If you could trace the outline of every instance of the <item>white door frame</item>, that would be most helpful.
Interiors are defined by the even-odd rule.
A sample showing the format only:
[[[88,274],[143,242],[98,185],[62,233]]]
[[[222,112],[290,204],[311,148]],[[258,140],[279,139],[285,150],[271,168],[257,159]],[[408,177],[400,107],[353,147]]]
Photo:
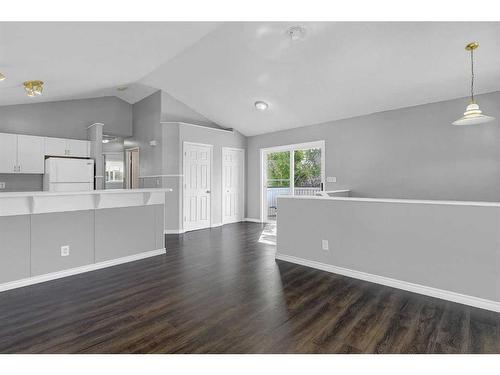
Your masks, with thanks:
[[[304,149],[317,148],[321,149],[321,178],[324,188],[325,184],[325,166],[326,154],[325,141],[323,140],[316,141],[294,144],[284,145],[265,148],[260,148],[260,221],[264,223],[268,222],[267,217],[267,165],[265,165],[267,160],[267,154],[275,152],[286,151],[290,151],[290,187],[293,195],[294,183],[294,155],[293,151],[299,149]]]
[[[231,223],[233,221],[224,222],[224,207],[225,209],[224,200],[224,188],[223,190],[224,182],[224,160],[223,155],[225,150],[232,151],[237,151],[241,152],[242,158],[242,175],[241,179],[242,179],[240,186],[241,186],[241,205],[240,209],[241,215],[241,221],[245,219],[245,214],[244,210],[245,204],[245,150],[241,148],[229,147],[222,147],[221,150],[221,218],[222,224]]]
[[[182,231],[188,231],[202,229],[210,228],[213,224],[213,168],[213,155],[214,145],[210,144],[199,143],[195,142],[183,141],[182,154],[183,171],[182,192],[182,198],[181,202],[182,208],[180,211],[181,213]],[[186,145],[202,146],[210,148],[210,207],[210,225],[206,227],[186,230],[184,217],[186,217],[184,200],[186,184],[185,180],[186,172],[186,162],[185,153]]]

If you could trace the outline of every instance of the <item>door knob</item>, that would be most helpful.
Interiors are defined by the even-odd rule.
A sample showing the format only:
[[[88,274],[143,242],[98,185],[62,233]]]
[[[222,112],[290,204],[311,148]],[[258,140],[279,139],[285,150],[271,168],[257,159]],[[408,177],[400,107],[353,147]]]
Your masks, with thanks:
[[[206,190],[207,195],[209,192],[210,194],[210,190]]]

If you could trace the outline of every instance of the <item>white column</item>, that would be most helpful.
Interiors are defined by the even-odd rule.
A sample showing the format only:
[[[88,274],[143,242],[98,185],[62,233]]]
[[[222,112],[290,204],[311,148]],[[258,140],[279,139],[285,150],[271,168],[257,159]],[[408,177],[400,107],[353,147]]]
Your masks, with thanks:
[[[103,130],[104,124],[100,123],[94,123],[87,128],[87,134],[88,138],[91,142],[90,156],[94,159],[95,163],[95,182],[96,190],[100,190],[104,189],[104,162],[102,142],[103,138]]]

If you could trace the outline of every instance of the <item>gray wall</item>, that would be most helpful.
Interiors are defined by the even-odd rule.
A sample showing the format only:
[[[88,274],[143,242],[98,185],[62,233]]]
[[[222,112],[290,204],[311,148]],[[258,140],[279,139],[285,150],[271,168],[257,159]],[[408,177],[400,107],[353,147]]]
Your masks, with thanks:
[[[116,208],[22,215],[0,217],[0,283],[12,281],[73,268],[141,253],[165,248],[164,237],[163,204],[156,205],[123,207]],[[62,258],[60,247],[70,245],[70,255]]]
[[[477,101],[485,113],[497,117],[496,121],[478,126],[462,127],[452,126],[451,122],[461,116],[468,102],[465,98],[378,113],[370,115],[257,136],[248,138],[247,163],[247,201],[248,217],[260,219],[260,148],[319,140],[326,140],[326,176],[337,176],[337,183],[328,183],[326,189],[351,188],[353,196],[400,198],[489,201],[500,201],[500,91],[477,96]]]
[[[305,198],[278,198],[279,208],[277,226],[277,253],[289,256],[347,269],[481,298],[500,302],[500,291],[498,279],[500,273],[498,251],[500,240],[498,235],[500,207],[470,206],[438,204],[370,202],[365,201]],[[329,240],[329,251],[322,250],[322,240]]]
[[[162,155],[163,157],[162,128],[160,123],[161,113],[161,91],[158,91],[134,104],[132,109],[133,115],[133,137],[129,138],[125,140],[125,148],[139,147],[140,167],[140,176],[151,175],[156,175],[163,174]],[[152,139],[157,141],[157,146],[150,146],[149,143]]]
[[[161,96],[161,106],[162,108],[161,121],[168,122],[183,122],[205,126],[209,127],[220,128],[217,124],[213,122],[178,100],[166,92],[162,91]]]
[[[86,127],[97,122],[105,123],[104,133],[128,137],[132,135],[132,106],[126,102],[116,97],[101,97],[97,98],[50,102],[4,106],[0,106],[0,132],[15,133],[78,139],[87,139]]]

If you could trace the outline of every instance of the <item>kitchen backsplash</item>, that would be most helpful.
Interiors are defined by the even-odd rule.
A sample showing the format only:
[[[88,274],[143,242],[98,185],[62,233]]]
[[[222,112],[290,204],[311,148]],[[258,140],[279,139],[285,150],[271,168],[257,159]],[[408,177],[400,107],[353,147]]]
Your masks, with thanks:
[[[39,191],[43,190],[43,175],[39,174],[0,174],[0,188],[4,182],[5,184],[5,188],[0,190],[0,192],[31,191]]]

